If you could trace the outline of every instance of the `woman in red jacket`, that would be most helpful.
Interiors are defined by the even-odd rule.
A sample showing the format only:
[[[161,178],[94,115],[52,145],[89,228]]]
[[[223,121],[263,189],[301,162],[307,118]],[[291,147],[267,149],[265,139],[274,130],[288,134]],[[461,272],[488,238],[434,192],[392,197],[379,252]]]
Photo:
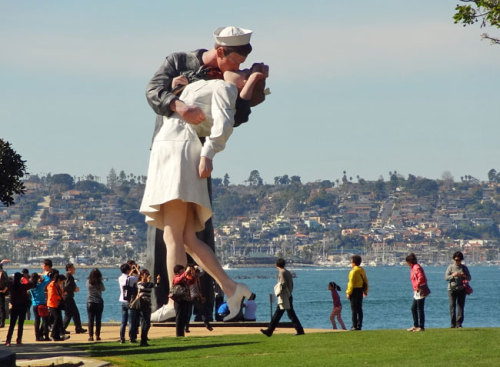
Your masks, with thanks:
[[[406,263],[411,267],[410,276],[414,292],[412,305],[411,309],[414,322],[414,326],[406,330],[416,332],[425,331],[425,313],[424,309],[425,303],[425,298],[428,294],[427,278],[423,269],[417,262],[416,254],[411,253],[406,258]]]

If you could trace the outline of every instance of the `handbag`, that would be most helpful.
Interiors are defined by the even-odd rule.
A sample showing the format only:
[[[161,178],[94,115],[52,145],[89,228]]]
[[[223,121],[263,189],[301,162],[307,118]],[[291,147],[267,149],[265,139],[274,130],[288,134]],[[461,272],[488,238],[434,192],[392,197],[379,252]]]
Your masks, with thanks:
[[[463,282],[463,288],[465,292],[466,295],[469,295],[473,293],[473,290],[468,280],[464,279]]]
[[[180,284],[176,284],[171,287],[169,294],[169,297],[175,301],[190,301],[190,296],[189,289],[184,285]]]
[[[44,317],[48,317],[49,315],[49,311],[47,306],[45,305],[38,305],[37,308],[38,315],[43,318]]]
[[[418,287],[419,294],[423,297],[427,297],[431,292],[431,291],[427,284],[423,284]]]

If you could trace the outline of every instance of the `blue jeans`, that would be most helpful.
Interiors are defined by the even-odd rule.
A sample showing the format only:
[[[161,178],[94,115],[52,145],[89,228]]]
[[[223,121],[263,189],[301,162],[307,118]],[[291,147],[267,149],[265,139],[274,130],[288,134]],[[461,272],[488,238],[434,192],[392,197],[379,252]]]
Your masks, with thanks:
[[[125,334],[126,328],[128,321],[129,311],[129,307],[128,303],[122,303],[121,306],[121,310],[122,318],[120,328],[120,340],[124,340],[125,338]]]
[[[424,309],[425,305],[425,298],[423,298],[418,300],[414,299],[412,305],[411,309],[414,322],[414,327],[420,327],[421,329],[425,329],[425,313]]]

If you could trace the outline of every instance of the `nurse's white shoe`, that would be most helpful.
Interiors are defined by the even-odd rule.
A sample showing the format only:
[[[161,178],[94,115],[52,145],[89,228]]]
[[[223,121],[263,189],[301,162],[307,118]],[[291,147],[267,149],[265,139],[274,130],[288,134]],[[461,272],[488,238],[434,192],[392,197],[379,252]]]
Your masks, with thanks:
[[[246,285],[242,283],[237,283],[237,287],[235,292],[232,296],[227,299],[227,303],[230,313],[224,317],[223,321],[230,321],[238,317],[241,313],[242,309],[242,305],[244,298],[248,299],[252,293]]]
[[[151,322],[164,322],[170,319],[175,318],[176,314],[174,306],[174,303],[171,299],[168,304],[164,304],[163,306],[159,308],[151,314]]]

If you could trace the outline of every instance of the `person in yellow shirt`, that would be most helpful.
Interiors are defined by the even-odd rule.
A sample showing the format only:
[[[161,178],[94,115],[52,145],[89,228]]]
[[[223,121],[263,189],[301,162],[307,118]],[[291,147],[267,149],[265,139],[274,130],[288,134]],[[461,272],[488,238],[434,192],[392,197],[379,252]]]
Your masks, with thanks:
[[[351,331],[356,330],[362,330],[363,315],[362,304],[363,298],[367,296],[368,290],[368,280],[364,269],[360,265],[362,260],[360,255],[353,255],[351,258],[351,265],[352,269],[349,273],[349,277],[346,292],[346,296],[350,302],[352,314],[352,324]]]

